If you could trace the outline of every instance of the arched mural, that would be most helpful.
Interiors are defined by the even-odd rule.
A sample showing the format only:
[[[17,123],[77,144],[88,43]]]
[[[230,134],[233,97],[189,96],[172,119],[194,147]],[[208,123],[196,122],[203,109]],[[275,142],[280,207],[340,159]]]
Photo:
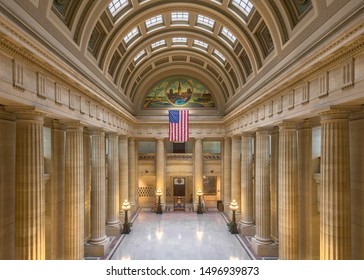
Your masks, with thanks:
[[[203,108],[215,108],[216,106],[212,93],[208,90],[206,86],[199,81],[189,76],[172,76],[163,79],[153,85],[147,94],[143,104],[143,109],[150,109],[174,107]]]

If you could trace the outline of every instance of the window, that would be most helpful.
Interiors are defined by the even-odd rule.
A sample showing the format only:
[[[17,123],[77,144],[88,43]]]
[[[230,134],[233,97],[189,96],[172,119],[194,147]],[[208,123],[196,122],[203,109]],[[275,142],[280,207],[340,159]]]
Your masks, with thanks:
[[[135,37],[139,34],[139,29],[136,27],[128,33],[124,38],[124,42],[127,44],[129,42]]]
[[[146,53],[145,50],[142,50],[141,52],[137,54],[134,58],[134,62],[136,62],[142,58]]]
[[[205,26],[211,29],[213,29],[215,22],[215,21],[205,16],[200,15],[199,14],[197,18],[197,22],[200,26],[201,25]]]
[[[229,40],[230,42],[235,43],[236,39],[236,37],[225,27],[223,27],[221,31],[221,34]]]
[[[205,50],[208,48],[208,44],[204,42],[198,40],[194,40],[193,43],[193,45],[199,48],[201,48]]]
[[[213,55],[217,58],[222,62],[225,62],[226,58],[225,57],[222,53],[215,49],[214,48]]]
[[[161,47],[166,46],[166,42],[165,40],[162,40],[158,41],[152,44],[151,45],[152,50],[154,50]]]
[[[128,1],[126,0],[113,0],[109,5],[109,10],[114,17],[119,11],[120,11],[128,5]]]
[[[249,15],[253,7],[253,6],[249,0],[232,0],[232,4],[246,15]]]
[[[189,17],[189,13],[185,12],[173,12],[172,11],[171,16],[172,23],[188,23]]]
[[[173,45],[187,45],[187,38],[182,37],[178,37],[176,38],[172,38],[172,41]]]
[[[158,15],[158,16],[153,17],[145,21],[145,22],[147,29],[148,29],[154,26],[159,25],[163,23],[163,20],[162,15]]]

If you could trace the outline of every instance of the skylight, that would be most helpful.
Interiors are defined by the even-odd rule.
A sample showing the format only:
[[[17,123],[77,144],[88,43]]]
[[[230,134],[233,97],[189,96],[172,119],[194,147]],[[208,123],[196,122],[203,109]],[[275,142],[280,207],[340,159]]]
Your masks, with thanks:
[[[153,17],[145,21],[146,27],[149,28],[159,24],[162,24],[163,22],[163,20],[162,15],[158,15],[158,16]]]
[[[215,21],[205,16],[199,15],[198,15],[197,19],[197,23],[208,27],[212,29],[214,26]]]
[[[127,44],[129,42],[136,36],[139,34],[139,29],[136,27],[130,31],[124,38],[124,42]]]
[[[222,34],[233,43],[235,43],[236,39],[236,37],[225,27],[223,27],[221,31],[221,35]]]
[[[204,42],[198,40],[194,40],[193,44],[196,46],[200,47],[201,48],[206,49],[208,48],[208,44]]]
[[[189,18],[189,13],[185,12],[172,12],[171,14],[171,18],[173,23],[180,22],[188,22]]]
[[[172,43],[175,45],[186,45],[187,43],[187,38],[183,37],[174,37],[176,38],[172,38]]]
[[[214,49],[213,54],[221,60],[221,61],[225,62],[226,59],[224,55],[220,52],[218,50]]]
[[[145,50],[142,50],[141,52],[137,54],[134,58],[134,62],[138,61],[138,60],[146,54]]]
[[[108,7],[112,15],[114,16],[121,10],[128,5],[128,0],[112,0],[109,5],[109,7]]]
[[[236,7],[246,15],[249,15],[253,7],[252,3],[248,0],[232,0],[232,4]]]
[[[166,45],[166,41],[165,40],[161,40],[156,42],[152,44],[151,43],[151,48],[154,49],[161,47]]]

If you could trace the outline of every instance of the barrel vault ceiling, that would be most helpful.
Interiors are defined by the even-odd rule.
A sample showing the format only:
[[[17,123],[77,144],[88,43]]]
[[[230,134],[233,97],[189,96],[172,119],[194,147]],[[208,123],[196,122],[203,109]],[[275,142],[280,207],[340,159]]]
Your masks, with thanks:
[[[35,0],[18,0],[14,1],[2,1],[2,12],[18,22],[59,57],[66,61],[80,73],[92,81],[105,94],[128,113],[138,118],[157,117],[166,113],[162,110],[144,110],[142,105],[147,92],[157,81],[172,75],[188,75],[204,83],[212,93],[217,107],[205,110],[195,110],[192,114],[221,119],[238,110],[253,100],[259,101],[266,92],[267,85],[279,75],[285,75],[293,63],[312,52],[317,44],[333,33],[348,16],[362,11],[363,5],[359,0],[356,9],[348,10],[346,14],[335,14],[350,1],[346,0],[178,0],[55,0],[51,1]],[[335,15],[337,22],[326,29],[324,23],[330,20]]]

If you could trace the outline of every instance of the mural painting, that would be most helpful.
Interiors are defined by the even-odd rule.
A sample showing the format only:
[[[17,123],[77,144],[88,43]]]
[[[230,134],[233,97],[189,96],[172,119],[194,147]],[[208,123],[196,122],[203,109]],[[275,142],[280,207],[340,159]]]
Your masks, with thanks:
[[[193,78],[186,76],[171,76],[173,77],[168,77],[156,83],[147,94],[143,106],[146,109],[150,109],[174,107],[209,108],[215,108],[215,103],[212,95],[204,84]]]

